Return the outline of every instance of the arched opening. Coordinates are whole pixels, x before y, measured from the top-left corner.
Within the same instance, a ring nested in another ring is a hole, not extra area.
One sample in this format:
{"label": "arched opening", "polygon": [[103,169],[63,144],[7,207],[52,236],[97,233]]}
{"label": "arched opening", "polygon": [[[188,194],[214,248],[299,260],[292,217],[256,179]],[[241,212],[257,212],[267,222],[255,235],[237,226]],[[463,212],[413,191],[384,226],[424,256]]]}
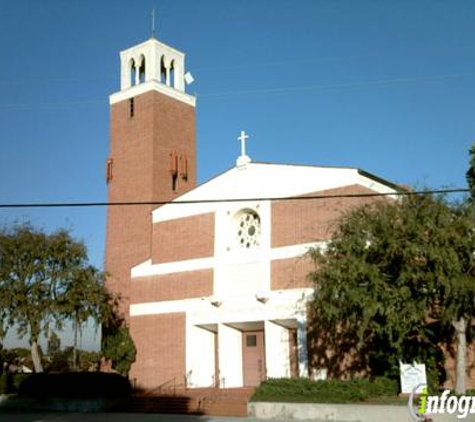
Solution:
{"label": "arched opening", "polygon": [[146,70],[145,63],[145,57],[142,55],[140,59],[139,76],[139,83],[144,83],[145,81]]}
{"label": "arched opening", "polygon": [[129,63],[130,84],[130,86],[134,86],[136,81],[136,70],[135,63],[134,59],[131,59]]}
{"label": "arched opening", "polygon": [[160,82],[164,84],[166,83],[166,73],[165,58],[166,57],[162,56],[160,62]]}
{"label": "arched opening", "polygon": [[169,86],[174,87],[175,87],[175,64],[173,60],[170,65],[170,71]]}

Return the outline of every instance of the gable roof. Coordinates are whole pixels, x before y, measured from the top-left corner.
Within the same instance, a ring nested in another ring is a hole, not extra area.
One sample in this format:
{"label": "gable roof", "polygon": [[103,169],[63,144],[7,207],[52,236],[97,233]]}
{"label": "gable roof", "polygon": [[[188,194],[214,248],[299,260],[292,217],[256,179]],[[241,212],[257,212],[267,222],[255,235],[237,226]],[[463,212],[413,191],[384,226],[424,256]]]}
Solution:
{"label": "gable roof", "polygon": [[[170,203],[153,210],[153,221],[156,222],[214,211],[217,205],[215,201],[237,200],[242,201],[247,200],[251,201],[295,197],[327,190],[353,185],[360,185],[379,193],[394,193],[403,189],[396,185],[365,171],[355,168],[314,166],[260,163],[250,163],[241,168],[235,167],[213,178],[175,199]],[[180,205],[184,202],[193,202]]]}

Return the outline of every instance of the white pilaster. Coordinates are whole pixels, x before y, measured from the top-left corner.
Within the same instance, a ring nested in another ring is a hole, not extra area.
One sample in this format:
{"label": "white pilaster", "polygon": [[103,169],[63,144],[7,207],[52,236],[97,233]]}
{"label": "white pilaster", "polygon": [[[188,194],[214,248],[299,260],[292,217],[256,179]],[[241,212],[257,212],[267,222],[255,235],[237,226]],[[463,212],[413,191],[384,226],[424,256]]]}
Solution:
{"label": "white pilaster", "polygon": [[170,86],[170,64],[169,62],[165,62],[166,76],[165,84],[168,86]]}
{"label": "white pilaster", "polygon": [[185,90],[184,81],[184,74],[185,74],[183,66],[178,62],[175,62],[175,75],[174,88],[180,91],[184,91]]}
{"label": "white pilaster", "polygon": [[265,321],[265,349],[266,359],[267,377],[272,378],[290,377],[289,341],[289,330],[286,328],[271,321]]}
{"label": "white pilaster", "polygon": [[188,381],[190,387],[209,387],[214,383],[215,367],[215,333],[196,326],[190,325],[187,329],[186,345],[187,349],[186,355],[187,359],[186,368],[187,366]]}
{"label": "white pilaster", "polygon": [[135,63],[135,85],[139,85],[140,83],[140,64],[136,62]]}
{"label": "white pilaster", "polygon": [[218,331],[219,355],[219,378],[224,380],[224,385],[226,388],[239,387],[243,387],[243,368],[242,363],[243,359],[242,354],[242,333],[238,330],[230,327],[224,324],[218,324]]}
{"label": "white pilaster", "polygon": [[297,323],[297,338],[298,352],[299,374],[300,377],[309,377],[308,362],[308,352],[307,333],[306,320],[304,316],[299,316]]}

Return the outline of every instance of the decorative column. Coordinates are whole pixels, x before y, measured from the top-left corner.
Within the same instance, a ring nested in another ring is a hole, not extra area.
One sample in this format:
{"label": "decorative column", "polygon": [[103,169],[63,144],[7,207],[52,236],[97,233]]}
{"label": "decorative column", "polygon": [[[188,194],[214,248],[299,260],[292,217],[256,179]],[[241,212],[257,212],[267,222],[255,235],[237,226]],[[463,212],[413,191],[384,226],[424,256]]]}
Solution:
{"label": "decorative column", "polygon": [[135,85],[138,85],[140,82],[140,65],[139,65],[135,62],[134,61],[135,71]]}
{"label": "decorative column", "polygon": [[167,86],[170,86],[170,62],[169,64],[166,60],[164,64],[165,64],[166,76],[166,80],[165,82]]}

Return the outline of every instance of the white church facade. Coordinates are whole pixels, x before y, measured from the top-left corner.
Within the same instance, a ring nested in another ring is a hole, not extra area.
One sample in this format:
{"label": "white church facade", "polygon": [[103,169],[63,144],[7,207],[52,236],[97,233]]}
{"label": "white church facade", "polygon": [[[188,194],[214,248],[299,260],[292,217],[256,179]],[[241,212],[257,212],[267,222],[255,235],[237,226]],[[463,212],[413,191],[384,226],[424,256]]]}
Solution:
{"label": "white church facade", "polygon": [[121,90],[111,96],[111,149],[107,164],[110,203],[133,203],[137,205],[111,206],[108,210],[106,269],[109,274],[108,287],[123,297],[122,309],[137,349],[137,357],[130,374],[138,386],[151,389],[170,382],[189,387],[234,387],[253,386],[267,378],[307,376],[311,373],[307,335],[309,303],[315,290],[306,277],[313,265],[304,255],[311,246],[323,246],[330,238],[338,217],[352,207],[368,200],[360,194],[395,193],[396,186],[366,172],[352,168],[344,168],[255,163],[245,154],[246,135],[241,132],[242,151],[233,168],[201,185],[196,186],[195,98],[185,93],[185,56],[153,38],[121,53]]}

